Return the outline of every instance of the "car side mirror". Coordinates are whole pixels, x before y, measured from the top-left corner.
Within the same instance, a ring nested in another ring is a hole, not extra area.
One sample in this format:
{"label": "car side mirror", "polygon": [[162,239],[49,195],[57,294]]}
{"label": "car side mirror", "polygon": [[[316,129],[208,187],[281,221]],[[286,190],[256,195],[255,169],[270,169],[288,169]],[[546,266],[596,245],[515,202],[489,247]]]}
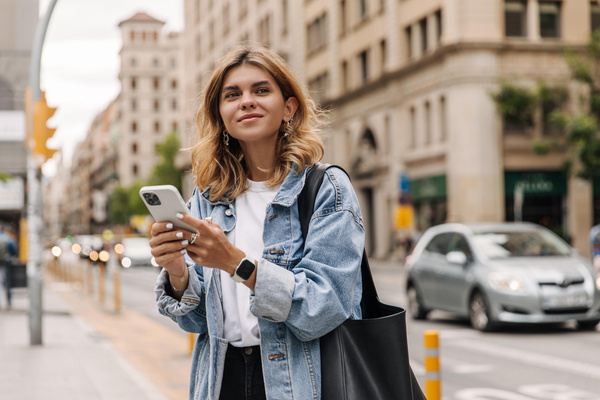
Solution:
{"label": "car side mirror", "polygon": [[458,251],[452,251],[448,253],[447,252],[446,259],[450,264],[455,264],[463,266],[467,264],[468,260],[466,255],[462,252]]}

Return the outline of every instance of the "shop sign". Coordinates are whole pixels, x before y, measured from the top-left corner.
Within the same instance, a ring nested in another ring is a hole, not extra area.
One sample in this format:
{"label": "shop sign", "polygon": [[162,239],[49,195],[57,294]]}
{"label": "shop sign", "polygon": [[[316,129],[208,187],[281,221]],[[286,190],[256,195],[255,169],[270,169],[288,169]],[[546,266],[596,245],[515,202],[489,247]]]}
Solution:
{"label": "shop sign", "polygon": [[446,198],[447,194],[446,189],[446,178],[445,174],[440,176],[435,176],[411,181],[411,189],[413,202],[426,200]]}
{"label": "shop sign", "polygon": [[516,190],[522,191],[524,196],[549,196],[551,195],[558,196],[567,195],[566,174],[556,171],[507,171],[505,174],[505,194],[508,196],[513,196]]}

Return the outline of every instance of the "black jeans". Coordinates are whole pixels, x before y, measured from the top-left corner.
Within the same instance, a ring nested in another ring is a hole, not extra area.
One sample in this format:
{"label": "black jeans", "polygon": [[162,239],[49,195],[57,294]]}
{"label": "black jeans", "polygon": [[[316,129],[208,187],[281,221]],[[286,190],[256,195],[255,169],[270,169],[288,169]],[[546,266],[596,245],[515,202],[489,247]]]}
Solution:
{"label": "black jeans", "polygon": [[229,345],[226,355],[223,378],[219,400],[266,400],[266,396],[262,368],[260,352],[260,346],[240,348]]}

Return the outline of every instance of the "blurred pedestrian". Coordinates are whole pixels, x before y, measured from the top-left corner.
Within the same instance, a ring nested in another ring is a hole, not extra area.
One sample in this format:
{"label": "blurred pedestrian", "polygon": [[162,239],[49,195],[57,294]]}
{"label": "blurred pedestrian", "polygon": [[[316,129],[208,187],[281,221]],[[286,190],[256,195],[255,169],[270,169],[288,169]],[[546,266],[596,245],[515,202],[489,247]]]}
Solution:
{"label": "blurred pedestrian", "polygon": [[236,47],[221,59],[206,86],[197,118],[198,140],[191,153],[196,188],[189,203],[190,214],[177,216],[198,230],[198,235],[176,229],[170,223],[154,223],[151,230],[152,252],[158,264],[164,268],[158,278],[156,289],[159,311],[175,320],[183,330],[199,334],[193,353],[189,399],[248,399],[297,400],[320,399],[321,380],[319,338],[350,318],[361,318],[360,301],[362,294],[360,267],[364,244],[364,228],[356,195],[347,176],[338,168],[328,168],[318,194],[307,240],[303,243],[296,200],[304,185],[306,173],[323,155],[323,147],[318,131],[323,115],[280,56],[267,48]]}
{"label": "blurred pedestrian", "polygon": [[3,283],[7,301],[7,308],[11,309],[11,272],[10,268],[12,264],[12,260],[17,254],[17,248],[15,243],[11,237],[7,234],[4,226],[0,224],[0,279]]}

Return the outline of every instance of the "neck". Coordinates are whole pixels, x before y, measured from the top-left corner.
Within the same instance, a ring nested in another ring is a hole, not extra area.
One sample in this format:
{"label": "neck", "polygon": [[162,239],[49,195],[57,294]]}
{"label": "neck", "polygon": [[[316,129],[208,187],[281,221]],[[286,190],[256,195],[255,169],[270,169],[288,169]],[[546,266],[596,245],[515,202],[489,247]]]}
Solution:
{"label": "neck", "polygon": [[268,180],[273,174],[276,159],[275,154],[275,147],[263,148],[265,147],[242,146],[248,172],[249,179],[253,181],[260,182]]}

